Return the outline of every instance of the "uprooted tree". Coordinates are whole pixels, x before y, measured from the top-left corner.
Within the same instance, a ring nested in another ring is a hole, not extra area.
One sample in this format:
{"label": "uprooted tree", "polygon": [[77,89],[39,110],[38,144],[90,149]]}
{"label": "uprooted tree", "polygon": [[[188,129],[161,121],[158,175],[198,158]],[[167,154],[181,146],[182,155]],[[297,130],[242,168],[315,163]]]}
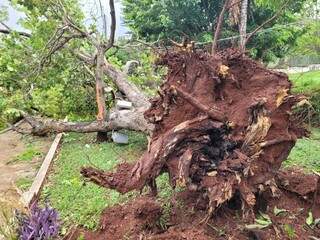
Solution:
{"label": "uprooted tree", "polygon": [[[144,95],[131,83],[127,82],[125,73],[116,70],[104,57],[104,53],[113,43],[112,32],[108,42],[102,41],[97,42],[90,33],[83,30],[70,20],[65,12],[65,25],[62,29],[68,29],[77,36],[88,38],[97,49],[94,56],[79,52],[75,54],[88,64],[94,65],[97,90],[98,117],[96,122],[86,123],[73,123],[60,121],[39,119],[25,115],[26,119],[33,128],[33,133],[44,134],[51,131],[60,132],[70,131],[83,132],[105,132],[116,129],[127,129],[143,131],[151,133],[151,139],[147,150],[136,163],[121,163],[115,172],[106,172],[90,167],[83,168],[81,172],[84,177],[101,186],[125,193],[135,190],[141,190],[148,184],[153,194],[157,194],[156,178],[165,171],[169,173],[171,187],[181,186],[198,193],[206,201],[208,213],[204,221],[208,220],[217,208],[236,196],[242,202],[242,209],[249,214],[256,204],[258,193],[269,191],[276,197],[279,190],[276,182],[282,162],[287,158],[297,139],[308,134],[303,125],[303,115],[296,109],[306,102],[303,96],[299,96],[291,94],[291,84],[285,74],[269,70],[245,56],[243,50],[229,49],[218,51],[216,41],[219,36],[223,15],[229,1],[227,1],[218,21],[211,54],[195,49],[187,44],[177,51],[167,51],[160,56],[157,64],[168,67],[168,74],[156,97],[149,103]],[[103,84],[101,85],[102,74],[108,75],[119,89],[136,107],[132,110],[113,110],[107,115],[103,103]],[[110,0],[110,7],[114,3]]]}
{"label": "uprooted tree", "polygon": [[159,63],[169,67],[169,72],[166,80],[159,92],[159,97],[152,100],[152,105],[145,113],[146,119],[155,126],[152,136],[150,147],[134,165],[126,163],[119,165],[116,173],[110,173],[89,167],[82,169],[81,173],[87,178],[101,186],[114,189],[122,193],[142,188],[146,185],[150,186],[154,194],[157,190],[155,180],[162,172],[169,172],[171,186],[183,186],[195,191],[202,191],[208,197],[210,214],[218,207],[238,193],[247,209],[252,209],[255,204],[255,193],[270,189],[276,194],[275,176],[282,163],[287,157],[297,139],[308,134],[293,113],[294,106],[303,99],[299,96],[292,95],[290,91],[291,85],[286,75],[268,70],[246,57],[240,52],[228,49],[213,56],[200,52],[189,52],[169,53],[163,57]]}
{"label": "uprooted tree", "polygon": [[[58,18],[61,23],[54,33],[47,44],[45,53],[42,58],[36,71],[42,71],[45,66],[49,64],[52,56],[57,52],[66,47],[74,40],[81,39],[91,46],[91,52],[86,52],[82,49],[77,51],[73,50],[73,54],[87,66],[86,68],[95,79],[95,90],[97,110],[96,121],[92,122],[70,122],[48,119],[44,119],[37,117],[33,117],[26,113],[22,114],[32,128],[30,133],[38,135],[44,135],[50,132],[98,132],[98,140],[106,140],[108,132],[112,130],[125,129],[135,130],[150,133],[154,127],[152,123],[146,121],[143,115],[144,111],[151,105],[145,95],[133,84],[127,80],[127,73],[119,70],[112,66],[105,57],[106,52],[114,46],[116,25],[114,1],[109,0],[111,25],[110,23],[110,36],[106,37],[106,29],[104,35],[94,31],[89,31],[74,20],[68,10],[60,0],[50,5],[59,16]],[[219,37],[223,23],[224,15],[226,11],[235,12],[239,13],[233,14],[233,18],[240,18],[237,20],[244,23],[240,23],[240,33],[243,39],[239,42],[242,53],[245,49],[245,45],[257,30],[247,35],[245,34],[245,20],[246,16],[240,16],[240,12],[233,10],[238,7],[241,1],[234,1],[226,0],[223,5],[221,12],[217,20],[216,29],[213,34],[212,55],[216,54]],[[123,93],[126,99],[132,102],[134,107],[130,110],[119,110],[115,108],[108,110],[106,107],[105,89],[106,85],[104,80],[106,77],[110,78],[119,91]],[[187,41],[177,47],[189,51],[193,51],[193,44],[189,44]],[[104,18],[104,27],[106,28],[106,18]],[[245,13],[241,15],[246,15],[246,10],[241,10]],[[270,19],[275,19],[278,13]],[[261,28],[263,25],[256,29]]]}

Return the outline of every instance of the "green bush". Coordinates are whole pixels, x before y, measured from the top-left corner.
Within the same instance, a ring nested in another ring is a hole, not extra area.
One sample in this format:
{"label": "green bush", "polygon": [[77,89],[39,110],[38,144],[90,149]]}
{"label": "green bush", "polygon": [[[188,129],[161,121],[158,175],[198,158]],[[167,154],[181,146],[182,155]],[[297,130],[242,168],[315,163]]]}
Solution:
{"label": "green bush", "polygon": [[46,90],[40,89],[35,89],[32,94],[32,98],[34,107],[40,110],[41,112],[46,113],[47,116],[57,118],[63,115],[63,106],[64,92],[63,94],[64,89],[62,85],[58,84]]}

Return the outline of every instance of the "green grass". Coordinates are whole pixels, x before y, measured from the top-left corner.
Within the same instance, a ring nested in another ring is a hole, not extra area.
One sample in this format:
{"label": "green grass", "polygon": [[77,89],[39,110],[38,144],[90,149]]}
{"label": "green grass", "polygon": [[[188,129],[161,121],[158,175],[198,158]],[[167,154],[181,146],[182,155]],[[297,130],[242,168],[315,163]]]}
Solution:
{"label": "green grass", "polygon": [[293,74],[289,74],[289,77],[290,79],[293,83],[294,89],[293,87],[294,92],[301,93],[310,94],[320,91],[320,71],[312,71],[310,72]]}
{"label": "green grass", "polygon": [[[320,171],[320,128],[313,128],[311,136],[309,138],[299,139],[290,154],[288,158],[284,163],[284,167],[293,166],[298,166],[303,168],[308,171],[314,170],[316,171]],[[320,71],[311,71],[311,72],[292,74],[289,75],[290,80],[293,82],[293,91],[297,93],[302,93],[307,95],[310,97],[310,101],[313,106],[315,113],[311,122],[316,126],[320,124]]]}
{"label": "green grass", "polygon": [[28,144],[25,150],[20,154],[13,159],[10,163],[14,162],[29,162],[33,160],[33,159],[37,157],[41,157],[43,155],[41,151],[40,151],[32,144]]}
{"label": "green grass", "polygon": [[83,226],[89,229],[93,229],[97,227],[101,212],[107,207],[115,204],[124,202],[134,195],[134,193],[122,195],[115,191],[102,188],[90,182],[84,183],[84,179],[80,176],[80,169],[84,166],[91,166],[98,167],[105,170],[112,170],[116,165],[122,161],[132,161],[138,158],[145,149],[146,145],[146,139],[143,134],[133,133],[129,133],[129,145],[117,145],[113,143],[104,143],[98,144],[94,143],[94,135],[70,134],[65,136],[62,148],[58,157],[55,161],[53,171],[49,178],[49,182],[45,187],[42,193],[42,197],[43,201],[48,200],[52,206],[58,210],[62,219],[67,227],[74,224]]}
{"label": "green grass", "polygon": [[312,129],[312,133],[310,137],[309,138],[299,139],[290,154],[288,158],[284,163],[284,167],[289,167],[296,166],[301,167],[308,171],[312,171],[313,170],[319,172],[320,172],[320,129]]}
{"label": "green grass", "polygon": [[19,178],[15,183],[18,188],[23,191],[27,191],[31,186],[33,181],[33,179],[26,177],[21,177],[23,178]]}

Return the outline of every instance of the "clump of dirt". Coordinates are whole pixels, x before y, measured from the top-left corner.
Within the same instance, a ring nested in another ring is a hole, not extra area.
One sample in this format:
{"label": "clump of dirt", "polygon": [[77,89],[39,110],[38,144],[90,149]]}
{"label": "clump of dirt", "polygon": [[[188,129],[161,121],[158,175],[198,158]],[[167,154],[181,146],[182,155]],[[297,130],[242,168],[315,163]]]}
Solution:
{"label": "clump of dirt", "polygon": [[[221,240],[228,239],[247,240],[255,239],[262,240],[277,239],[281,240],[288,239],[297,239],[305,240],[316,239],[320,237],[320,225],[309,225],[305,222],[311,212],[314,220],[320,218],[320,195],[315,195],[320,185],[317,184],[313,185],[315,179],[319,180],[320,178],[311,174],[304,174],[300,171],[296,170],[291,170],[287,171],[281,171],[281,176],[277,182],[281,188],[276,195],[271,191],[266,191],[256,194],[257,204],[252,214],[246,215],[241,206],[236,196],[219,207],[208,221],[204,222],[203,220],[207,213],[208,200],[199,192],[187,190],[175,194],[170,201],[170,213],[165,223],[160,224],[161,220],[161,209],[155,199],[145,196],[140,197],[125,205],[112,207],[104,211],[101,218],[100,229],[94,233],[83,230],[78,230],[64,239],[69,240],[75,240],[82,235],[87,240],[111,239],[114,240],[129,239],[154,240],[205,240],[210,239]],[[264,226],[253,228],[249,228],[261,214],[266,215],[270,218],[270,223]],[[302,182],[294,182],[291,186],[290,181],[290,175],[296,175]],[[297,194],[306,184],[309,190],[303,195]],[[286,182],[285,186],[280,182]]]}
{"label": "clump of dirt", "polygon": [[[145,112],[145,118],[155,126],[149,148],[135,164],[123,164],[114,172],[106,172],[92,168],[83,168],[81,172],[85,177],[101,186],[114,189],[122,193],[134,190],[142,190],[145,185],[149,185],[153,194],[157,194],[156,178],[163,172],[169,172],[170,183],[173,188],[177,186],[186,188],[198,194],[205,204],[202,222],[208,222],[212,216],[227,202],[234,201],[243,211],[243,219],[251,215],[259,203],[257,195],[266,192],[270,192],[275,196],[280,192],[277,185],[277,174],[282,162],[286,159],[297,139],[308,134],[293,111],[294,106],[303,100],[303,96],[291,95],[291,84],[288,79],[287,75],[269,70],[234,49],[228,49],[214,56],[201,52],[169,52],[160,59],[158,64],[165,65],[169,68],[167,78],[159,91],[159,96],[152,100],[151,108]],[[202,231],[195,231],[201,240]],[[191,226],[187,226],[187,236]],[[196,205],[197,200],[191,204]]]}
{"label": "clump of dirt", "polygon": [[161,208],[154,198],[146,196],[142,196],[129,203],[125,205],[118,205],[111,208],[107,209],[103,212],[102,217],[100,223],[100,230],[95,233],[88,232],[79,230],[74,233],[69,235],[64,239],[77,239],[81,235],[83,235],[85,239],[104,240],[127,239],[132,239],[132,237],[139,240],[139,236],[144,236],[147,232],[151,232],[157,228],[157,222],[161,215]]}

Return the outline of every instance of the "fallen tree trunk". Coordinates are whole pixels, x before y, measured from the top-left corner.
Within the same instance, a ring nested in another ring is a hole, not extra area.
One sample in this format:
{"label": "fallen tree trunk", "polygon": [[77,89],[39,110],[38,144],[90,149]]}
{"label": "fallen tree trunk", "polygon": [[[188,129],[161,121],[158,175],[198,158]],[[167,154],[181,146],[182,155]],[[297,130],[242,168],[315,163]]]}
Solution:
{"label": "fallen tree trunk", "polygon": [[31,133],[35,135],[45,135],[52,132],[58,133],[65,132],[76,132],[80,133],[101,132],[108,132],[114,130],[126,129],[130,130],[146,132],[147,133],[151,132],[153,128],[152,124],[147,123],[143,116],[144,109],[134,109],[132,110],[114,110],[110,112],[109,117],[106,121],[80,122],[69,122],[58,120],[49,119],[45,119],[24,114],[24,117],[29,124],[32,128]]}
{"label": "fallen tree trunk", "polygon": [[136,87],[133,83],[131,83],[127,80],[127,76],[125,73],[118,70],[105,60],[104,71],[107,76],[110,77],[119,90],[125,94],[128,100],[132,102],[136,107],[142,107],[146,109],[150,106],[150,103],[147,98],[143,93],[143,92]]}
{"label": "fallen tree trunk", "polygon": [[166,54],[159,63],[168,66],[169,70],[166,81],[161,87],[158,97],[152,100],[151,107],[145,112],[145,116],[149,123],[155,126],[152,136],[150,147],[135,164],[120,164],[116,172],[106,172],[93,168],[83,168],[81,172],[83,176],[103,187],[111,188],[123,193],[136,189],[141,190],[145,185],[149,185],[153,193],[157,192],[155,180],[162,172],[169,172],[171,186],[181,186],[202,193],[208,204],[209,216],[221,205],[235,197],[240,199],[245,209],[253,209],[256,203],[256,194],[262,191],[270,190],[274,192],[276,188],[275,176],[282,163],[287,157],[297,138],[304,136],[308,133],[295,118],[293,108],[303,97],[292,95],[290,91],[291,85],[286,75],[269,70],[250,59],[242,55],[241,51],[229,49],[213,56],[203,53],[183,52]]}

